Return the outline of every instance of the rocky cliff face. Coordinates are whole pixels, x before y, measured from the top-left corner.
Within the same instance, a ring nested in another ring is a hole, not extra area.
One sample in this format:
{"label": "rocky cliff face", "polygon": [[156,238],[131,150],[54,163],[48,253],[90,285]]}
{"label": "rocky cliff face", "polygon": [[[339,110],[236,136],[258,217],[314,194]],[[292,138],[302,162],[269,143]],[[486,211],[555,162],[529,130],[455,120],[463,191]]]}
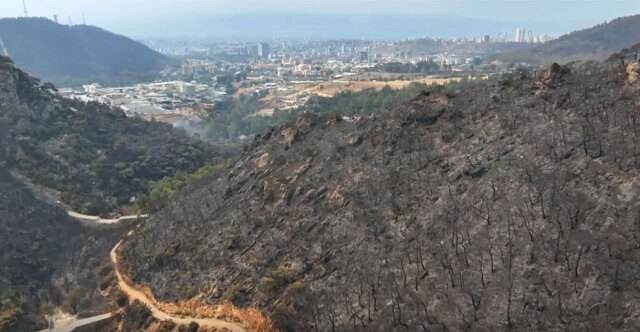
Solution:
{"label": "rocky cliff face", "polygon": [[257,138],[234,166],[180,192],[172,202],[137,231],[134,239],[123,244],[123,266],[137,282],[149,285],[156,296],[164,301],[200,297],[209,302],[230,301],[237,305],[259,307],[284,331],[374,330],[378,331],[490,329],[543,330],[634,330],[640,327],[640,303],[637,290],[640,258],[638,225],[640,184],[636,176],[640,165],[636,141],[640,136],[635,107],[640,95],[600,71],[555,69],[543,82],[522,73],[460,89],[432,88],[408,103],[374,116],[347,122],[340,117],[305,117]]}

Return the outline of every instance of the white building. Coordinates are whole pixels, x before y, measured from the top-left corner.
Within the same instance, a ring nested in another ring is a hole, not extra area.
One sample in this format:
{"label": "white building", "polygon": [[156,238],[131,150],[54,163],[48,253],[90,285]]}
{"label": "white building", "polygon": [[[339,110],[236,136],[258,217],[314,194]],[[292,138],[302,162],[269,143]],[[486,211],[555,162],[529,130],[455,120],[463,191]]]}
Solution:
{"label": "white building", "polygon": [[184,95],[193,95],[196,91],[196,87],[194,84],[188,83],[181,83],[179,86],[179,91]]}
{"label": "white building", "polygon": [[97,83],[92,83],[94,84],[84,85],[83,86],[84,93],[95,94],[97,90],[98,89],[102,87]]}
{"label": "white building", "polygon": [[518,43],[521,43],[526,41],[525,35],[526,37],[526,32],[524,28],[517,28],[515,31],[515,36],[514,41]]}

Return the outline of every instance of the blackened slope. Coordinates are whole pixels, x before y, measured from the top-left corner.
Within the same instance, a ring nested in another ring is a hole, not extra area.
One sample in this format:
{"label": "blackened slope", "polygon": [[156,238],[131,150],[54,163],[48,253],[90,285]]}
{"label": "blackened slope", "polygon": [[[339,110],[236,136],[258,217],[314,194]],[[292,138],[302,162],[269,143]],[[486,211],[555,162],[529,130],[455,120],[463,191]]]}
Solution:
{"label": "blackened slope", "polygon": [[604,60],[612,53],[629,46],[640,42],[640,38],[636,32],[640,27],[640,15],[618,18],[603,24],[570,33],[559,38],[534,47],[507,52],[497,57],[502,60],[516,62],[525,62],[537,64],[547,64],[555,62],[564,63],[579,60]]}
{"label": "blackened slope", "polygon": [[147,192],[153,182],[180,171],[192,172],[206,163],[215,161],[219,155],[211,146],[201,141],[190,138],[166,124],[125,117],[123,112],[98,103],[84,103],[60,98],[50,91],[51,86],[39,84],[38,80],[17,69],[8,58],[0,57],[0,118],[8,130],[7,143],[2,146],[7,168],[27,177],[33,182],[59,191],[61,200],[79,212],[92,214],[110,212],[129,202],[130,198]]}
{"label": "blackened slope", "polygon": [[9,54],[19,67],[32,74],[62,85],[89,83],[95,82],[114,85],[145,79],[153,79],[158,71],[173,63],[173,60],[152,50],[140,43],[123,36],[115,34],[96,27],[84,25],[67,26],[58,24],[45,18],[0,18],[0,36]]}
{"label": "blackened slope", "polygon": [[76,221],[68,217],[63,210],[46,204],[38,200],[20,183],[14,179],[4,168],[0,167],[0,253],[0,298],[2,302],[0,310],[3,314],[3,319],[0,323],[0,330],[7,331],[34,330],[35,326],[46,327],[42,319],[35,315],[43,304],[52,302],[52,296],[48,291],[51,278],[56,270],[72,257],[72,253],[80,250],[90,233]]}
{"label": "blackened slope", "polygon": [[435,89],[389,112],[351,122],[334,117],[305,117],[259,138],[228,173],[187,189],[138,231],[136,239],[125,244],[122,256],[129,274],[139,283],[148,284],[156,296],[166,301],[202,295],[209,301],[231,301],[242,306],[256,306],[272,316],[278,327],[285,331],[332,330],[416,331],[421,330],[501,330],[510,326],[519,331],[561,330],[570,327],[583,330],[635,330],[640,309],[637,286],[640,258],[637,218],[640,211],[637,175],[640,165],[634,140],[640,133],[633,109],[640,96],[639,92],[606,82],[611,73],[569,75],[560,69],[539,81],[520,75],[457,90]]}

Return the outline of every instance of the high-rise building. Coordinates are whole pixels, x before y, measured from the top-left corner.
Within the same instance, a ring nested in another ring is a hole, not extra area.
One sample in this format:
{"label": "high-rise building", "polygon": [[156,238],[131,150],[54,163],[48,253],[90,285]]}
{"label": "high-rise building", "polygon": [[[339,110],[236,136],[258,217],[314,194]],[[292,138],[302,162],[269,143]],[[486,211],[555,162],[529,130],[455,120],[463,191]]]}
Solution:
{"label": "high-rise building", "polygon": [[361,50],[359,56],[360,54],[360,61],[365,62],[369,61],[368,60],[368,51],[366,50]]}
{"label": "high-rise building", "polygon": [[250,56],[254,56],[257,55],[258,51],[258,45],[247,45],[245,49],[245,51],[246,55]]}
{"label": "high-rise building", "polygon": [[527,41],[525,40],[526,32],[524,28],[517,28],[515,32],[515,36],[514,41],[518,43],[521,43]]}
{"label": "high-rise building", "polygon": [[258,44],[258,57],[265,58],[267,58],[268,57],[270,53],[270,49],[269,44],[261,42],[261,43]]}

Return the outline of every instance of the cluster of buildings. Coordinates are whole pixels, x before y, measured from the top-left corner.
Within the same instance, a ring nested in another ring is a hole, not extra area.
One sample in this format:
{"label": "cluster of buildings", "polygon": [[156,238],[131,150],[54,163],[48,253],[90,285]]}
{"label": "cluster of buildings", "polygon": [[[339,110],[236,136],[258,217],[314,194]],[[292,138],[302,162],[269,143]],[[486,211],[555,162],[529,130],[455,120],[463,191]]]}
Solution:
{"label": "cluster of buildings", "polygon": [[178,55],[186,55],[192,59],[183,63],[179,71],[165,76],[169,80],[179,79],[196,80],[214,85],[223,85],[217,78],[226,76],[224,85],[231,91],[229,77],[233,77],[238,82],[237,75],[245,75],[243,79],[251,85],[256,81],[262,81],[266,78],[276,80],[322,80],[331,79],[338,75],[368,71],[380,64],[389,63],[415,64],[426,61],[434,64],[446,71],[460,71],[477,70],[478,65],[487,54],[513,47],[512,43],[538,43],[551,39],[546,35],[533,35],[532,31],[518,28],[514,39],[505,30],[495,35],[486,34],[470,38],[464,37],[449,38],[441,37],[424,37],[392,41],[362,40],[252,40],[195,40],[188,43],[183,41],[169,42],[151,42],[155,49]]}
{"label": "cluster of buildings", "polygon": [[206,73],[213,73],[216,71],[217,67],[214,62],[208,60],[190,59],[181,64],[181,73],[184,75],[190,75]]}
{"label": "cluster of buildings", "polygon": [[[114,90],[90,87],[81,92],[75,92],[83,98],[105,98],[108,103],[119,107],[132,116],[159,113],[171,113],[192,114],[187,110],[198,104],[212,105],[223,96],[214,87],[233,93],[256,93],[269,96],[279,106],[268,106],[272,109],[294,107],[305,103],[310,94],[318,92],[312,88],[322,83],[332,84],[360,80],[351,76],[366,77],[371,75],[362,73],[384,70],[399,74],[424,74],[448,72],[485,72],[505,69],[500,67],[508,64],[483,64],[482,58],[497,51],[512,49],[514,41],[520,43],[539,43],[549,39],[547,35],[534,36],[532,32],[519,27],[514,38],[506,31],[493,35],[486,34],[474,37],[443,38],[439,37],[424,37],[391,41],[361,40],[244,40],[201,40],[168,42],[164,41],[150,42],[150,46],[160,51],[174,55],[182,55],[188,58],[178,69],[174,68],[160,75],[169,82],[133,86]],[[185,81],[197,80],[200,84]]]}
{"label": "cluster of buildings", "polygon": [[[335,73],[364,71],[376,64],[388,62],[415,63],[422,61],[431,61],[447,69],[468,70],[487,54],[500,50],[501,45],[507,45],[514,42],[523,43],[539,43],[551,39],[546,35],[533,35],[532,31],[518,28],[515,37],[511,37],[506,31],[493,35],[486,34],[470,38],[464,37],[451,38],[431,37],[424,37],[394,41],[356,40],[280,40],[274,39],[267,41],[202,41],[176,46],[169,44],[159,44],[163,51],[171,50],[174,55],[188,55],[198,60],[190,60],[184,63],[181,68],[182,78],[199,80],[228,69],[220,69],[221,63],[224,67],[235,66],[241,63],[252,69],[247,75],[256,77],[273,75],[280,79],[290,78],[295,79],[326,78]],[[218,60],[217,64],[207,59],[230,59]],[[212,79],[211,84],[217,84]]]}
{"label": "cluster of buildings", "polygon": [[531,30],[527,31],[526,29],[522,28],[516,28],[513,41],[517,43],[543,43],[547,41],[551,40],[551,37],[546,34],[540,35],[534,35]]}
{"label": "cluster of buildings", "polygon": [[198,105],[211,105],[225,98],[227,93],[218,91],[207,85],[181,81],[169,81],[121,87],[102,87],[96,83],[82,86],[82,89],[60,89],[59,93],[65,97],[77,99],[87,102],[94,101],[101,102],[120,109],[128,116],[136,116],[175,124],[185,119],[194,119],[198,117]]}

